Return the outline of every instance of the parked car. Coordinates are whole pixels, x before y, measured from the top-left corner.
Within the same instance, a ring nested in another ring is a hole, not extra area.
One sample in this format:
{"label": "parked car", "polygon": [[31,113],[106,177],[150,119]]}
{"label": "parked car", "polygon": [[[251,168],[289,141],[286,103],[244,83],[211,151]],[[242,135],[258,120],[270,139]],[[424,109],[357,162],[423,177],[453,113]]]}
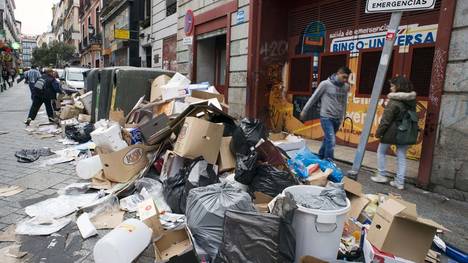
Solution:
{"label": "parked car", "polygon": [[83,73],[89,70],[88,68],[74,68],[70,67],[65,69],[64,78],[64,82],[62,86],[62,87],[66,92],[70,93],[77,92],[84,89],[84,77]]}
{"label": "parked car", "polygon": [[58,76],[60,81],[64,81],[65,79],[65,71],[64,69],[60,69],[56,68],[57,69],[52,69],[58,73]]}

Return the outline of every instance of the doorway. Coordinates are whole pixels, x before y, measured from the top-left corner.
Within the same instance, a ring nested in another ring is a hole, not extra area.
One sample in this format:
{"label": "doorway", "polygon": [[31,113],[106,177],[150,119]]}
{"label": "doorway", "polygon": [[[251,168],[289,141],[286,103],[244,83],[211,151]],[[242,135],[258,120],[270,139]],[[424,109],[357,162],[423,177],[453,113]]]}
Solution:
{"label": "doorway", "polygon": [[226,34],[223,33],[215,36],[203,35],[197,37],[196,46],[196,82],[200,83],[203,82],[208,82],[212,85],[215,86],[219,93],[225,95],[226,91]]}

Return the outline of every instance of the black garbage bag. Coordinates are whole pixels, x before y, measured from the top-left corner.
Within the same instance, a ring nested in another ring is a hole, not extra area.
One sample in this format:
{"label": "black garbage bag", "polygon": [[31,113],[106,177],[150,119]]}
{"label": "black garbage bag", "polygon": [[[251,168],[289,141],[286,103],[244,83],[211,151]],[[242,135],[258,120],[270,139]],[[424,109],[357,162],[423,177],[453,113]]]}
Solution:
{"label": "black garbage bag", "polygon": [[256,173],[256,168],[257,156],[258,156],[257,152],[252,152],[252,153],[248,155],[243,156],[245,155],[238,154],[236,155],[236,159],[235,180],[241,183],[246,185],[250,185]]}
{"label": "black garbage bag", "polygon": [[200,248],[207,253],[201,256],[199,253],[199,257],[204,257],[208,262],[212,262],[218,253],[218,249],[222,241],[224,221],[224,215],[226,210],[231,209],[245,211],[255,211],[250,195],[246,192],[238,188],[231,183],[221,183],[193,189],[189,192],[187,200],[187,208],[185,214],[187,218],[187,225],[190,229],[194,238],[195,246]]}
{"label": "black garbage bag", "polygon": [[66,137],[79,143],[85,143],[91,140],[91,138],[90,134],[94,129],[94,125],[89,123],[88,124],[80,123],[81,124],[71,125],[67,125],[65,128],[65,133]]}
{"label": "black garbage bag", "polygon": [[295,256],[295,237],[294,230],[290,224],[281,217],[273,214],[228,210],[225,214],[223,240],[214,263],[241,263],[245,262],[260,263],[266,262],[277,263],[281,263],[294,262]]}
{"label": "black garbage bag", "polygon": [[190,190],[197,187],[218,183],[219,179],[211,164],[208,164],[203,158],[199,157],[184,166],[176,175],[169,177],[164,181],[163,188],[163,192],[166,202],[174,213],[185,214],[187,196]]}
{"label": "black garbage bag", "polygon": [[33,162],[37,160],[42,156],[49,156],[55,154],[48,148],[42,148],[38,149],[23,149],[15,153],[15,157],[17,157],[17,161],[21,163],[28,163]]}
{"label": "black garbage bag", "polygon": [[230,144],[230,148],[232,152],[237,154],[248,155],[250,152],[250,148],[256,145],[260,139],[267,139],[268,135],[266,127],[259,120],[255,119],[244,118],[239,125],[233,132],[232,139]]}
{"label": "black garbage bag", "polygon": [[296,178],[288,172],[279,169],[267,164],[262,164],[257,166],[256,173],[249,187],[250,191],[254,192],[258,191],[268,195],[274,197],[281,193],[287,187],[300,184],[299,183]]}

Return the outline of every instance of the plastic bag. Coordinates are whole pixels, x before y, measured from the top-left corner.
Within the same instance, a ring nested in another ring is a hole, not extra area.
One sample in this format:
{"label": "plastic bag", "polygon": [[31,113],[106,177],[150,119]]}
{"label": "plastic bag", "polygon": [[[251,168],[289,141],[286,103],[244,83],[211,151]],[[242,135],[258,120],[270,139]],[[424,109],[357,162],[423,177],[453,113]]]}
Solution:
{"label": "plastic bag", "polygon": [[315,195],[310,193],[300,191],[296,191],[292,193],[292,195],[295,201],[302,206],[308,208],[322,210],[333,210],[340,209],[347,206],[346,192],[345,192],[343,183],[330,183],[327,187],[323,189],[319,195]]}
{"label": "plastic bag", "polygon": [[94,126],[95,125],[87,123],[89,124],[82,123],[82,124],[73,125],[69,125],[65,127],[65,134],[67,138],[71,139],[80,143],[84,143],[90,141],[91,137],[90,133],[94,130]]}
{"label": "plastic bag", "polygon": [[131,212],[136,212],[138,208],[138,204],[143,201],[145,200],[143,196],[138,193],[135,193],[135,194],[128,196],[124,198],[120,199],[120,209],[123,210]]}
{"label": "plastic bag", "polygon": [[286,171],[280,170],[270,165],[263,164],[258,166],[256,170],[256,174],[251,183],[249,188],[251,192],[261,192],[270,196],[274,197],[281,193],[287,187],[299,184],[295,177]]}
{"label": "plastic bag", "polygon": [[244,118],[241,121],[238,128],[233,131],[232,139],[230,144],[230,148],[232,152],[237,154],[248,155],[250,151],[250,147],[252,147],[256,145],[260,139],[267,139],[268,135],[266,127],[259,120],[255,119]]}
{"label": "plastic bag", "polygon": [[294,262],[295,252],[295,237],[293,229],[288,230],[288,224],[278,215],[229,210],[225,212],[223,242],[219,249],[219,252],[214,262],[221,263],[265,262],[278,263]]}
{"label": "plastic bag", "polygon": [[88,205],[96,201],[99,197],[99,193],[90,193],[92,194],[69,195],[61,195],[57,197],[48,199],[26,207],[25,212],[28,216],[32,217],[49,218],[60,218],[70,214],[76,211],[80,207]]}
{"label": "plastic bag", "polygon": [[255,152],[254,152],[246,156],[238,154],[237,153],[236,158],[235,180],[243,184],[247,185],[251,184],[251,183],[256,172],[257,153]]}
{"label": "plastic bag", "polygon": [[68,218],[53,219],[47,218],[46,219],[42,218],[35,217],[31,219],[26,219],[18,223],[15,232],[20,235],[49,235],[58,231],[70,223],[72,219]]}
{"label": "plastic bag", "polygon": [[201,158],[197,158],[187,165],[182,168],[176,175],[167,178],[164,182],[164,196],[167,203],[174,213],[184,214],[186,207],[186,201],[188,193],[192,188],[218,183],[219,179],[213,169],[213,165],[209,164]]}
{"label": "plastic bag", "polygon": [[135,186],[137,190],[145,199],[152,198],[154,201],[160,213],[165,212],[171,212],[171,209],[164,199],[163,188],[162,183],[154,179],[148,178],[141,178],[135,182]]}
{"label": "plastic bag", "polygon": [[343,178],[343,174],[340,168],[336,166],[334,162],[330,160],[321,160],[316,154],[312,153],[308,147],[304,147],[298,151],[293,159],[288,160],[288,165],[298,176],[302,178],[306,178],[309,176],[307,167],[312,164],[319,164],[321,170],[324,171],[329,168],[333,170],[332,174],[330,175],[328,179],[333,182],[341,182],[342,178]]}
{"label": "plastic bag", "polygon": [[187,211],[186,209],[187,224],[193,234],[196,245],[206,251],[208,262],[216,256],[222,237],[224,221],[224,214],[226,210],[231,209],[246,211],[255,211],[250,195],[228,183],[223,184],[215,184],[204,187],[195,188],[190,191],[187,200]]}

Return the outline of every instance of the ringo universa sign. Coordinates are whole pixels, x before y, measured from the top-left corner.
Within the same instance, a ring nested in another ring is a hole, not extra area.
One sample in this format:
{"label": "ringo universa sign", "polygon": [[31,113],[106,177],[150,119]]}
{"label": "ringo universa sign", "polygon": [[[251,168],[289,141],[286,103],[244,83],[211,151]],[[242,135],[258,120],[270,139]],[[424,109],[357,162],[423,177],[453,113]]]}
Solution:
{"label": "ringo universa sign", "polygon": [[367,0],[366,13],[383,12],[411,11],[429,9],[433,9],[435,5],[436,0]]}

